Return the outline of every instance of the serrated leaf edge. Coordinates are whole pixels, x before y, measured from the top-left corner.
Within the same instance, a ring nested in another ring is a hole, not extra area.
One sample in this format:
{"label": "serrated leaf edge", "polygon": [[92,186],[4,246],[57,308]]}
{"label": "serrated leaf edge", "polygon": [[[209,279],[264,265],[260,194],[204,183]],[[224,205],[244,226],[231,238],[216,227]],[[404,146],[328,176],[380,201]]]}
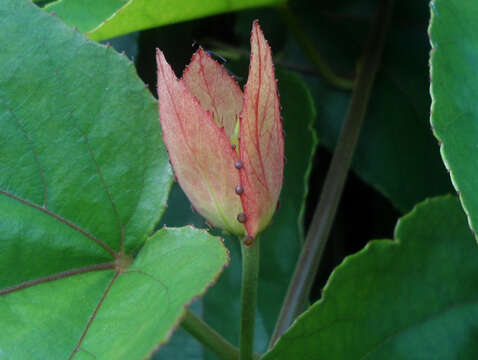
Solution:
{"label": "serrated leaf edge", "polygon": [[459,199],[461,205],[466,215],[468,225],[476,241],[478,242],[478,238],[476,232],[476,227],[472,219],[468,208],[464,200],[460,189],[455,178],[455,176],[449,164],[444,148],[443,140],[437,133],[434,128],[433,121],[434,123],[433,117],[436,101],[433,89],[432,82],[434,70],[432,61],[437,47],[432,37],[431,32],[436,16],[438,15],[435,4],[436,0],[431,0],[429,5],[430,9],[430,20],[427,32],[431,48],[430,53],[429,62],[430,74],[429,72],[430,80],[430,87],[429,89],[431,98],[430,119],[430,124],[433,135],[438,141],[438,143],[442,160],[446,169],[449,174],[451,182]]}
{"label": "serrated leaf edge", "polygon": [[288,333],[295,328],[303,317],[307,316],[311,309],[321,306],[328,298],[329,289],[336,280],[337,274],[347,270],[351,263],[358,261],[363,257],[366,257],[369,252],[377,246],[382,247],[396,248],[402,246],[402,240],[398,235],[399,230],[403,223],[414,217],[420,209],[427,206],[431,203],[443,201],[445,199],[452,199],[456,196],[449,194],[445,195],[429,198],[417,204],[410,212],[398,219],[394,231],[394,239],[373,239],[368,242],[363,249],[355,253],[345,257],[339,265],[332,272],[322,290],[321,298],[309,307],[309,308],[296,318],[287,331],[278,339],[273,348],[268,351],[264,356],[265,359],[268,354],[273,354],[285,338],[287,338]]}

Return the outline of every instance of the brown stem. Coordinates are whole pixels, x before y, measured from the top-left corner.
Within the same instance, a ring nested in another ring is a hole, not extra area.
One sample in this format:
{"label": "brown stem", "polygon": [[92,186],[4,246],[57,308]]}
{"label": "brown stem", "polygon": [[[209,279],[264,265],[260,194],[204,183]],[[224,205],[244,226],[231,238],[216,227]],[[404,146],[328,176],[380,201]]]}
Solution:
{"label": "brown stem", "polygon": [[394,0],[383,0],[373,29],[364,54],[363,61],[352,96],[345,121],[343,126],[321,194],[320,200],[317,206],[292,279],[277,322],[275,330],[269,346],[272,347],[277,340],[288,328],[293,321],[304,309],[308,301],[308,297],[332,226],[359,135],[362,123],[365,116],[375,78],[380,65],[387,32],[391,19]]}

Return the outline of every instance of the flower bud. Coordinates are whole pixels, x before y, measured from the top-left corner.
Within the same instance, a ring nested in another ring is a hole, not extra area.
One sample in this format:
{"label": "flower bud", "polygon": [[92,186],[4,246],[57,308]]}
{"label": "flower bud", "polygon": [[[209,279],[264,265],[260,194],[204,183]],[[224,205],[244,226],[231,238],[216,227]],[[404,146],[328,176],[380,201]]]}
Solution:
{"label": "flower bud", "polygon": [[267,226],[276,208],[282,184],[284,147],[280,109],[271,51],[256,20],[251,33],[251,55],[249,75],[244,94],[235,81],[221,65],[214,60],[201,48],[195,53],[182,78],[178,80],[161,51],[157,49],[159,115],[164,139],[177,180],[197,211],[213,225],[236,235],[248,235],[253,237]]}

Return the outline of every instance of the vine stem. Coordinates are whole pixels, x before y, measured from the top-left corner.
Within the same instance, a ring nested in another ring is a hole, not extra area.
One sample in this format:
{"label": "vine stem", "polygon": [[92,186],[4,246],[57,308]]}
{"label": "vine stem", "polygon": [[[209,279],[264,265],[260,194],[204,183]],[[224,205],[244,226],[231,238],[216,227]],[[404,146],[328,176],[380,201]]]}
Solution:
{"label": "vine stem", "polygon": [[283,20],[291,31],[304,52],[317,70],[327,82],[336,88],[342,90],[352,90],[354,86],[354,80],[342,77],[334,73],[334,72],[325,59],[321,56],[316,47],[302,27],[302,25],[293,12],[288,7],[287,3],[277,6],[277,9]]}
{"label": "vine stem", "polygon": [[364,52],[363,61],[359,71],[356,83],[343,127],[324,183],[319,202],[316,208],[290,284],[269,346],[272,347],[277,340],[288,328],[293,321],[306,307],[309,295],[335,216],[360,132],[361,126],[367,110],[371,92],[380,64],[387,33],[392,16],[394,0],[382,0],[379,13]]}
{"label": "vine stem", "polygon": [[220,358],[224,360],[239,360],[239,350],[225,339],[201,319],[194,314],[191,310],[187,309],[181,323],[181,327],[198,340],[203,345],[216,354]]}
{"label": "vine stem", "polygon": [[254,358],[253,348],[254,342],[254,333],[255,317],[257,301],[257,294],[259,269],[260,243],[258,238],[256,237],[251,246],[247,247],[241,239],[242,261],[242,278],[241,301],[241,316],[240,337],[239,341],[240,345],[240,360],[253,360]]}

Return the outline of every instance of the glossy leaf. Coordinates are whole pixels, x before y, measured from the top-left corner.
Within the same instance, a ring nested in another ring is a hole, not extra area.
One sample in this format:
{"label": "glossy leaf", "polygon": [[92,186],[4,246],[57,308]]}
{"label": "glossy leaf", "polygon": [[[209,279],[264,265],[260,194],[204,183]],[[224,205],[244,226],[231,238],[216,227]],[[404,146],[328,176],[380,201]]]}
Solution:
{"label": "glossy leaf", "polygon": [[[284,184],[280,199],[280,206],[273,218],[272,224],[260,235],[261,262],[256,335],[256,350],[261,353],[265,350],[281,306],[281,300],[284,296],[293,271],[303,238],[302,216],[304,209],[304,201],[308,191],[307,185],[311,162],[316,146],[316,139],[313,125],[316,120],[313,100],[305,84],[293,73],[278,70],[277,75],[283,108],[285,139],[285,153],[287,160],[284,170]],[[232,342],[238,344],[240,304],[240,286],[241,268],[240,249],[237,239],[228,239],[226,245],[231,253],[231,263],[220,278],[215,286],[211,288],[202,300],[198,310],[207,322]],[[186,222],[206,226],[201,218],[192,212],[188,200],[181,192],[178,186],[173,186],[168,208],[163,218],[164,223],[173,226],[180,226]],[[186,351],[191,356],[189,349],[196,349],[196,343],[185,334],[174,334],[172,344],[168,344],[165,349],[158,352],[157,359],[169,359],[170,354]],[[228,66],[234,73],[244,77],[247,72],[248,58],[241,63],[228,62]],[[205,349],[202,354],[194,352],[194,356],[184,358],[217,359]]]}
{"label": "glossy leaf", "polygon": [[468,215],[470,225],[475,233],[478,229],[478,182],[476,176],[478,169],[478,151],[476,144],[478,137],[478,110],[476,106],[478,95],[478,77],[476,73],[476,66],[478,59],[478,40],[475,34],[478,30],[478,25],[474,20],[478,15],[478,4],[474,2],[446,1],[431,1],[431,21],[430,30],[431,42],[433,49],[431,53],[431,93],[433,101],[431,112],[431,122],[434,128],[435,135],[441,144],[441,154],[444,162],[449,171],[455,188],[459,194],[464,208]]}
{"label": "glossy leaf", "polygon": [[48,5],[45,10],[56,13],[69,25],[78,27],[81,32],[88,33],[88,37],[95,40],[103,40],[136,31],[217,14],[261,6],[268,6],[283,2],[285,0],[215,0],[211,1],[189,0],[178,0],[172,2],[168,0],[104,0],[100,1],[88,0],[59,0]]}
{"label": "glossy leaf", "polygon": [[232,148],[224,129],[219,127],[214,120],[211,112],[205,110],[196,98],[189,91],[184,81],[178,80],[161,51],[159,49],[157,54],[158,74],[158,92],[159,114],[163,135],[176,176],[179,182],[196,210],[208,220],[212,225],[228,231],[234,234],[244,234],[244,227],[236,218],[238,214],[242,212],[240,197],[233,191],[240,183],[238,171],[235,166],[238,156],[236,151]]}
{"label": "glossy leaf", "polygon": [[386,240],[373,241],[357,254],[347,257],[341,265],[334,270],[323,292],[322,299],[309,308],[282,337],[264,359],[352,359],[429,360],[474,359],[478,353],[476,325],[478,318],[478,249],[468,228],[465,216],[456,198],[447,196],[425,201],[399,221],[396,228],[394,241]]}
{"label": "glossy leaf", "polygon": [[190,229],[162,230],[146,242],[165,207],[172,177],[157,118],[156,102],[138,78],[131,62],[111,49],[88,41],[79,33],[68,28],[58,19],[42,11],[28,1],[8,0],[0,2],[0,42],[7,45],[0,54],[0,255],[0,357],[11,359],[63,359],[94,356],[98,359],[114,358],[141,359],[167,338],[179,320],[184,306],[207,287],[228,260],[223,244],[203,232]]}
{"label": "glossy leaf", "polygon": [[267,226],[276,208],[282,186],[284,155],[284,143],[279,99],[278,95],[271,50],[256,20],[252,26],[251,39],[251,53],[248,80],[244,88],[244,102],[240,118],[240,138],[239,143],[240,157],[243,162],[243,167],[240,171],[241,183],[244,188],[244,192],[241,196],[241,200],[244,211],[247,215],[247,220],[244,225],[249,235],[254,236]]}
{"label": "glossy leaf", "polygon": [[[430,130],[429,115],[430,107],[428,65],[429,45],[426,32],[429,14],[427,1],[395,1],[394,16],[388,35],[382,62],[371,97],[352,165],[353,170],[363,180],[382,193],[400,212],[407,212],[417,203],[428,197],[452,192],[449,179],[437,151],[437,143]],[[377,7],[376,1],[351,1],[319,2],[312,0],[291,2],[289,7],[298,18],[302,27],[317,49],[337,74],[347,77],[353,77],[364,48]],[[301,75],[309,87],[316,102],[319,120],[316,124],[321,144],[332,151],[344,120],[350,99],[350,92],[336,89],[318,74],[290,31],[283,32],[289,28],[278,13],[265,9],[259,14],[255,11],[241,13],[237,32],[245,41],[248,37],[248,23],[259,16],[263,27],[272,33],[286,36],[284,48],[279,41],[274,53],[284,53],[275,65],[292,69]]]}

